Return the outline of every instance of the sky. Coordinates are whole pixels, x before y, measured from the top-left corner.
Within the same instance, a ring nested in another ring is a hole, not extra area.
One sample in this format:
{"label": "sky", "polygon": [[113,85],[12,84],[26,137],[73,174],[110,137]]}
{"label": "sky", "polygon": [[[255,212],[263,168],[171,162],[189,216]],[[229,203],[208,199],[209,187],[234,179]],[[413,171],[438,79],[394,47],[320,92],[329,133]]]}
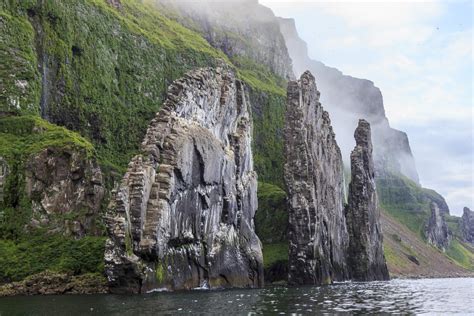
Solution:
{"label": "sky", "polygon": [[421,184],[425,187],[434,189],[446,198],[452,214],[462,215],[463,206],[474,208],[474,172],[473,157],[474,153],[473,126],[474,121],[473,108],[473,1],[363,1],[259,0],[260,3],[271,8],[277,16],[294,18],[300,35],[308,44],[310,57],[340,70],[345,74],[373,81],[382,91],[386,113],[392,127],[407,132],[416,162]]}

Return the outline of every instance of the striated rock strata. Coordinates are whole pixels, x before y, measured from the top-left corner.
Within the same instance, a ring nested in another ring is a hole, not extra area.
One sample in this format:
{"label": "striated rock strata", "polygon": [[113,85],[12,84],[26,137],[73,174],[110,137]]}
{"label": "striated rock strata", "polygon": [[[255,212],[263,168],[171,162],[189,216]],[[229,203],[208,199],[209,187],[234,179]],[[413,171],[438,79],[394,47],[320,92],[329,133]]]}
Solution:
{"label": "striated rock strata", "polygon": [[465,241],[470,243],[474,245],[474,212],[469,209],[468,207],[464,207],[463,211],[463,215],[462,215],[460,224],[461,226],[461,232],[463,237]]}
{"label": "striated rock strata", "polygon": [[284,172],[289,204],[289,284],[326,284],[345,279],[347,275],[347,267],[345,261],[345,255],[348,239],[343,209],[344,196],[343,183],[343,167],[341,153],[335,139],[328,113],[324,111],[319,101],[319,93],[316,86],[315,79],[309,72],[305,72],[298,81],[289,82],[288,87],[285,136],[285,160]]}
{"label": "striated rock strata", "polygon": [[360,120],[354,135],[356,142],[356,146],[351,154],[351,182],[349,186],[349,191],[348,204],[346,208],[346,213],[347,229],[349,234],[348,263],[350,270],[351,279],[359,281],[385,280],[389,279],[389,275],[382,247],[383,238],[381,230],[380,217],[380,212],[377,205],[377,196],[375,182],[375,176],[374,165],[372,155],[372,145],[370,124],[364,120]]}
{"label": "striated rock strata", "polygon": [[257,287],[263,285],[263,272],[261,244],[254,231],[253,219],[257,206],[257,183],[253,165],[251,143],[252,122],[244,86],[229,68],[206,68],[189,73],[182,79],[176,81],[170,86],[168,96],[162,108],[150,125],[142,145],[142,154],[133,158],[109,208],[107,216],[108,240],[106,244],[105,263],[110,286],[113,292],[145,292],[157,289],[175,290],[202,287]]}
{"label": "striated rock strata", "polygon": [[441,212],[439,207],[436,203],[432,202],[430,206],[431,210],[431,215],[425,228],[425,235],[429,243],[439,248],[444,251],[449,245],[451,237],[448,227],[445,220],[444,214]]}

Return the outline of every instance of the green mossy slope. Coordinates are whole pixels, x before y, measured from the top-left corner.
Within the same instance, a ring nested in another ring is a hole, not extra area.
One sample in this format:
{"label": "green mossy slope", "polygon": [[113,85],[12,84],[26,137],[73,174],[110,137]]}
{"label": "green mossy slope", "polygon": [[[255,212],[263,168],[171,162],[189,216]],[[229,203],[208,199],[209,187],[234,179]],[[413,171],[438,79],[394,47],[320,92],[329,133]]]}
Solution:
{"label": "green mossy slope", "polygon": [[[432,190],[423,188],[404,176],[393,176],[389,178],[377,180],[377,189],[380,205],[388,214],[415,234],[420,241],[426,243],[426,239],[424,234],[425,226],[430,216],[431,212],[430,206],[431,202],[443,203],[444,199],[439,194]],[[445,215],[448,226],[454,236],[449,247],[443,255],[445,255],[458,265],[469,270],[474,270],[474,254],[459,241],[459,230],[458,226],[459,218],[453,216]],[[408,262],[406,257],[397,256],[397,252],[388,245],[385,250],[386,258],[389,265],[403,269],[399,262],[405,262],[405,267]],[[410,246],[405,244],[403,253],[412,255],[416,258],[416,253],[410,253],[411,249]],[[393,236],[385,236],[385,238],[393,238]],[[426,247],[433,247],[433,246],[426,244]]]}

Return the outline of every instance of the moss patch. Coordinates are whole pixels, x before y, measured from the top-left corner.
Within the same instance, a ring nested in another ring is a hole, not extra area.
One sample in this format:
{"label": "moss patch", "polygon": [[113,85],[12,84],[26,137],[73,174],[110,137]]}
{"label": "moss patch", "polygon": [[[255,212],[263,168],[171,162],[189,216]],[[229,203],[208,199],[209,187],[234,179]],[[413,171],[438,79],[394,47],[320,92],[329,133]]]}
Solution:
{"label": "moss patch", "polygon": [[78,134],[56,125],[50,123],[36,116],[21,116],[19,117],[14,116],[8,117],[0,118],[0,155],[9,161],[15,161],[24,159],[46,148],[52,147],[57,148],[72,148],[85,151],[90,158],[94,153],[94,148],[92,144]]}
{"label": "moss patch", "polygon": [[265,268],[269,268],[276,263],[281,261],[288,262],[288,242],[283,242],[285,243],[265,244],[263,246],[263,252],[264,266]]}
{"label": "moss patch", "polygon": [[14,16],[5,11],[1,4],[0,6],[0,108],[0,113],[34,114],[39,112],[40,85],[40,77],[37,67],[37,57],[35,52],[34,37],[34,30],[25,16]]}
{"label": "moss patch", "polygon": [[103,255],[105,248],[105,237],[87,237],[77,240],[59,235],[46,235],[38,233],[32,234],[17,241],[5,240],[0,240],[0,282],[8,282],[21,280],[28,276],[47,270],[58,272],[65,272],[77,275],[87,273],[103,273]]}
{"label": "moss patch", "polygon": [[450,245],[446,251],[446,254],[458,264],[464,268],[469,270],[474,271],[474,254],[465,247],[462,242],[458,241],[457,239],[453,239]]}
{"label": "moss patch", "polygon": [[263,243],[285,242],[287,238],[288,218],[288,214],[286,202],[286,193],[277,186],[267,183],[259,182],[258,189],[258,209],[255,218],[255,227],[257,235]]}

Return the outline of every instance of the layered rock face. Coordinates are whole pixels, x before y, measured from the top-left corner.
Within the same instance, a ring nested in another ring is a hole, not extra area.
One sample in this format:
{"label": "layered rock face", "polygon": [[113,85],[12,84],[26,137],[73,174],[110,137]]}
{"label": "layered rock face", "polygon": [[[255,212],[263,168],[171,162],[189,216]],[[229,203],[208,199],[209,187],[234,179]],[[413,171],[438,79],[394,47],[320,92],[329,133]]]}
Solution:
{"label": "layered rock face", "polygon": [[149,127],[142,145],[143,154],[133,158],[126,174],[109,208],[107,218],[108,238],[105,256],[106,272],[113,292],[144,292],[161,288],[170,290],[189,289],[200,287],[255,287],[263,285],[263,272],[261,244],[254,231],[253,219],[257,206],[256,192],[257,188],[256,174],[253,170],[251,139],[252,125],[246,93],[243,85],[227,67],[201,69],[190,73],[170,86],[167,100]]}
{"label": "layered rock face", "polygon": [[322,94],[321,101],[331,115],[334,129],[337,135],[337,139],[344,157],[349,157],[353,144],[352,134],[358,123],[359,118],[363,118],[370,123],[373,131],[374,161],[377,178],[384,178],[389,177],[393,174],[401,173],[418,184],[419,178],[407,135],[401,131],[391,128],[385,114],[383,98],[379,88],[375,87],[373,82],[345,75],[337,69],[329,67],[320,62],[311,60],[308,55],[307,45],[298,35],[294,20],[279,18],[280,28],[287,45],[290,56],[292,58],[294,71],[297,76],[308,69],[317,77],[318,87]]}
{"label": "layered rock face", "polygon": [[382,247],[383,239],[380,221],[380,211],[378,210],[374,166],[372,155],[372,145],[370,124],[364,120],[360,120],[354,135],[356,142],[356,146],[351,154],[351,182],[349,186],[349,191],[348,204],[346,208],[346,214],[347,228],[349,235],[348,261],[351,279],[359,281],[386,280],[390,279]]}
{"label": "layered rock face", "polygon": [[451,237],[448,227],[445,220],[444,215],[440,210],[439,206],[436,203],[432,202],[430,206],[431,208],[431,215],[426,226],[425,233],[428,242],[444,251],[449,245]]}
{"label": "layered rock face", "polygon": [[461,230],[464,240],[474,245],[474,212],[469,209],[470,208],[464,207],[460,225],[461,225]]}
{"label": "layered rock face", "polygon": [[319,101],[319,93],[316,87],[315,79],[309,72],[305,72],[298,81],[289,82],[288,87],[285,135],[285,160],[284,172],[289,204],[289,284],[326,284],[347,278],[347,271],[345,253],[347,247],[348,239],[343,208],[344,199],[343,178],[343,167],[341,153],[335,139],[328,113],[324,111]]}
{"label": "layered rock face", "polygon": [[25,173],[26,193],[31,202],[33,214],[29,226],[36,228],[47,228],[50,233],[60,233],[76,237],[99,234],[100,229],[95,222],[98,217],[105,191],[101,170],[95,160],[87,158],[87,154],[83,151],[65,148],[47,148],[29,158],[25,167]]}

